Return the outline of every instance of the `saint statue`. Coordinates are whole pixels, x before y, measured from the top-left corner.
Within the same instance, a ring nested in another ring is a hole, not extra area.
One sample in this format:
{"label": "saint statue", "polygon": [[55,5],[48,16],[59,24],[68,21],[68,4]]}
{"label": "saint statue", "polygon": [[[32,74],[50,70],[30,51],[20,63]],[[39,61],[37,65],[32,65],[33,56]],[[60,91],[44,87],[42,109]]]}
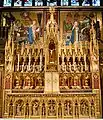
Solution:
{"label": "saint statue", "polygon": [[12,116],[13,114],[13,105],[14,104],[10,103],[9,108],[9,115]]}
{"label": "saint statue", "polygon": [[44,104],[43,102],[42,107],[42,115],[45,116],[46,112],[45,102]]}
{"label": "saint statue", "polygon": [[92,99],[91,106],[91,116],[94,117],[95,115],[95,110],[94,101]]}
{"label": "saint statue", "polygon": [[29,104],[27,102],[26,106],[25,115],[29,115]]}
{"label": "saint statue", "polygon": [[49,62],[51,63],[55,63],[56,52],[55,49],[55,44],[53,40],[51,40],[49,44]]}
{"label": "saint statue", "polygon": [[60,102],[58,105],[58,117],[62,117],[62,106]]}
{"label": "saint statue", "polygon": [[21,116],[21,105],[19,104],[17,104],[16,110],[16,114],[17,116]]}
{"label": "saint statue", "polygon": [[75,107],[75,116],[78,117],[79,113],[79,109],[77,101],[76,100]]}
{"label": "saint statue", "polygon": [[32,106],[32,113],[34,116],[38,115],[38,102],[35,102]]}
{"label": "saint statue", "polygon": [[72,115],[72,105],[71,101],[68,101],[67,104],[67,113],[68,115]]}

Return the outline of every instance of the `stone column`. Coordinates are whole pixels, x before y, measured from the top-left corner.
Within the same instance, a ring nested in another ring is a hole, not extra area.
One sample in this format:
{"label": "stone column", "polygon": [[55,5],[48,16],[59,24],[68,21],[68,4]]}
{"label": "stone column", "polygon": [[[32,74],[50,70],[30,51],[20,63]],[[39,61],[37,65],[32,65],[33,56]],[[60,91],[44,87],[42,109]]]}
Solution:
{"label": "stone column", "polygon": [[0,118],[2,118],[2,114],[3,104],[3,65],[0,65]]}

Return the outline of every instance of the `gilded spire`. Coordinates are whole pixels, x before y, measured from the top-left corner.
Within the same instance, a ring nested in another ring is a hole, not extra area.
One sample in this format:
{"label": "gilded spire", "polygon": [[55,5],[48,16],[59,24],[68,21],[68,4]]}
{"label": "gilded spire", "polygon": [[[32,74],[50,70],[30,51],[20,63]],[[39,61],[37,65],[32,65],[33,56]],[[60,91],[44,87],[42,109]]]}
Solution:
{"label": "gilded spire", "polygon": [[54,8],[50,7],[49,11],[50,13],[50,18],[47,23],[46,29],[47,33],[47,37],[51,38],[49,37],[55,37],[55,36],[57,33],[58,27],[56,22],[54,18],[54,14],[55,10]]}

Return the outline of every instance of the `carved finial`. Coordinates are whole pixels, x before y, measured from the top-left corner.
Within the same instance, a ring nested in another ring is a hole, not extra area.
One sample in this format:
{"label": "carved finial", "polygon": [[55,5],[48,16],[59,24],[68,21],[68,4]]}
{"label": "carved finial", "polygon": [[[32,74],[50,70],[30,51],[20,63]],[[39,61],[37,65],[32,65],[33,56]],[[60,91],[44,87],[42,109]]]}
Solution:
{"label": "carved finial", "polygon": [[54,17],[55,9],[52,7],[51,6],[49,10],[51,15],[50,16],[50,21],[54,22],[52,21],[54,21]]}
{"label": "carved finial", "polygon": [[52,15],[55,11],[55,8],[54,7],[50,7],[49,10],[49,11]]}
{"label": "carved finial", "polygon": [[54,15],[55,9],[52,7],[51,6],[49,10],[50,14],[50,18],[47,23],[46,30],[47,28],[46,32],[47,30],[47,37],[50,38],[54,38],[56,36],[58,28],[57,24],[54,18]]}

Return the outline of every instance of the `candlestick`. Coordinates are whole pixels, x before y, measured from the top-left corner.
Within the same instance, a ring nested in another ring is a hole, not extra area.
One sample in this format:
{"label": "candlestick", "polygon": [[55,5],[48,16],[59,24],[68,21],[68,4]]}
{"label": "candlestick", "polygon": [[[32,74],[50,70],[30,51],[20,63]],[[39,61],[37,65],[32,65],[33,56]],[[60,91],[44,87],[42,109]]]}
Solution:
{"label": "candlestick", "polygon": [[33,68],[33,72],[35,72],[35,63],[34,61]]}
{"label": "candlestick", "polygon": [[75,55],[73,51],[73,65],[75,61]]}
{"label": "candlestick", "polygon": [[19,71],[19,61],[20,57],[18,53],[18,66],[17,71]]}
{"label": "candlestick", "polygon": [[27,44],[27,56],[29,53],[29,46]]}
{"label": "candlestick", "polygon": [[31,59],[31,55],[29,53],[29,63],[28,66],[29,64],[28,69],[30,72],[30,65]]}
{"label": "candlestick", "polygon": [[40,53],[40,72],[42,69],[42,53]]}
{"label": "candlestick", "polygon": [[83,54],[82,43],[81,41],[80,43],[80,48],[81,54]]}
{"label": "candlestick", "polygon": [[65,70],[64,65],[65,65],[64,60],[64,49],[62,52],[62,70],[64,71]]}
{"label": "candlestick", "polygon": [[75,51],[77,55],[77,43],[75,41]]}
{"label": "candlestick", "polygon": [[85,66],[85,72],[87,70],[86,63],[86,54],[84,54],[84,58]]}
{"label": "candlestick", "polygon": [[3,16],[3,28],[6,24],[6,20]]}
{"label": "candlestick", "polygon": [[70,43],[70,54],[72,54],[72,47]]}
{"label": "candlestick", "polygon": [[21,51],[21,55],[23,55],[24,48],[24,44],[22,43]]}
{"label": "candlestick", "polygon": [[75,61],[73,65],[74,67],[74,71],[76,71],[76,63]]}
{"label": "candlestick", "polygon": [[32,46],[32,56],[34,53],[34,48]]}
{"label": "candlestick", "polygon": [[23,61],[22,67],[22,71],[21,72],[25,71],[24,70],[24,63]]}
{"label": "candlestick", "polygon": [[70,73],[72,71],[71,68],[71,63],[69,63]]}
{"label": "candlestick", "polygon": [[80,62],[81,54],[79,50],[79,54],[78,58],[79,56],[79,60]]}

